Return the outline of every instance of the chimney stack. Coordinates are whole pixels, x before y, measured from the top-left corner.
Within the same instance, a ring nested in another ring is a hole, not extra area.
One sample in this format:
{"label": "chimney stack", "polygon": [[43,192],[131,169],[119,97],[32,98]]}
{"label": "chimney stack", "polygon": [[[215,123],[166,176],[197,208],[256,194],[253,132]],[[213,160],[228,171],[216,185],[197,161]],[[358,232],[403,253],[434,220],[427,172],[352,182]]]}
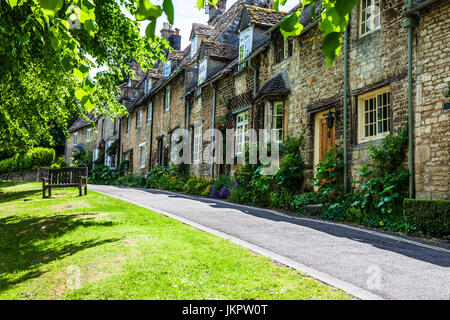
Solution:
{"label": "chimney stack", "polygon": [[160,32],[162,37],[168,40],[171,35],[175,34],[175,32],[172,28],[172,25],[167,22],[165,22],[164,21],[162,30]]}
{"label": "chimney stack", "polygon": [[169,39],[170,46],[171,46],[173,50],[181,50],[181,40],[180,29],[176,28],[174,33],[171,36],[170,34],[168,41]]}

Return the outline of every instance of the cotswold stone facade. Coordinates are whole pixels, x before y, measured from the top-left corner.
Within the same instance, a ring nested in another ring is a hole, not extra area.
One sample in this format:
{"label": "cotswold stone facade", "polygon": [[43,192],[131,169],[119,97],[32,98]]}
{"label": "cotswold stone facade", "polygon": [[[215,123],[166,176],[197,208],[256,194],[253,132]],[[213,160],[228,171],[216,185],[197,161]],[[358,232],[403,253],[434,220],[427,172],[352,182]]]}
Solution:
{"label": "cotswold stone facade", "polygon": [[419,24],[416,30],[416,38],[414,54],[415,64],[414,72],[415,118],[415,157],[416,191],[417,197],[427,199],[450,199],[450,99],[443,96],[450,82],[450,1],[441,1],[435,5],[421,11]]}
{"label": "cotswold stone facade", "polygon": [[[156,166],[170,164],[170,152],[175,129],[187,129],[191,135],[191,159],[190,172],[192,176],[217,177],[221,174],[232,174],[238,165],[214,164],[200,160],[210,159],[211,151],[206,148],[210,143],[207,138],[202,141],[196,138],[213,128],[225,133],[226,129],[276,129],[280,140],[303,135],[303,151],[306,161],[307,178],[313,178],[314,168],[331,146],[344,147],[344,71],[348,69],[347,96],[347,116],[348,184],[359,179],[359,170],[368,159],[367,146],[379,143],[384,136],[395,132],[408,125],[408,39],[405,18],[413,22],[413,67],[414,157],[407,160],[413,162],[415,191],[418,198],[433,199],[449,199],[450,145],[448,98],[443,95],[450,81],[450,28],[449,24],[450,10],[448,1],[414,3],[416,9],[407,11],[407,0],[380,0],[377,6],[364,7],[368,2],[362,2],[351,12],[348,30],[348,49],[346,59],[343,48],[332,67],[327,69],[321,47],[322,35],[311,12],[311,7],[305,7],[299,19],[306,30],[297,37],[284,39],[279,30],[279,23],[290,12],[276,12],[271,9],[273,1],[240,0],[226,10],[226,0],[220,0],[217,8],[210,7],[208,25],[193,23],[190,37],[191,45],[181,51],[178,32],[166,24],[161,34],[172,43],[174,50],[167,54],[168,64],[159,63],[154,69],[145,72],[136,67],[137,79],[122,86],[122,95],[119,99],[128,109],[130,115],[120,120],[120,147],[118,153],[119,161],[129,160],[131,172],[143,175]],[[299,190],[312,189],[311,185],[306,182]],[[79,131],[82,137],[84,128],[74,128],[73,132]],[[235,136],[235,144],[246,140]],[[330,116],[334,122],[329,125]]]}

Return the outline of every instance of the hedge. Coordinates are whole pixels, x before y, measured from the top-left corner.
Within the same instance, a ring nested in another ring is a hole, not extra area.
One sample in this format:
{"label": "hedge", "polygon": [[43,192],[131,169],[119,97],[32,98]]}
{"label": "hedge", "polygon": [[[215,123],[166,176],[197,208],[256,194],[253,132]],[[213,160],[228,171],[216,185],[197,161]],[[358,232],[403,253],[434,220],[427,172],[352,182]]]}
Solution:
{"label": "hedge", "polygon": [[11,158],[0,161],[0,173],[8,173],[12,172],[28,170],[33,168],[42,167],[48,167],[52,165],[55,161],[55,150],[46,148],[42,148],[38,147],[30,150],[25,154],[17,154]]}
{"label": "hedge", "polygon": [[408,223],[426,234],[437,236],[443,236],[450,235],[450,201],[444,200],[427,200],[405,199],[404,202],[404,208],[405,218]]}

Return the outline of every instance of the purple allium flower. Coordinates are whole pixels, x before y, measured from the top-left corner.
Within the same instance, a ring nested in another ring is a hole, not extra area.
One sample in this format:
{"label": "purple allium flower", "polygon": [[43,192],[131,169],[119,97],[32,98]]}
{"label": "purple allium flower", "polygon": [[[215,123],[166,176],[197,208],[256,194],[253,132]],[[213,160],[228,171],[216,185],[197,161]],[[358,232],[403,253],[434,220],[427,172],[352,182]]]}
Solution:
{"label": "purple allium flower", "polygon": [[209,197],[212,198],[218,198],[218,194],[214,187],[214,185],[210,185],[210,190]]}
{"label": "purple allium flower", "polygon": [[222,199],[226,199],[229,198],[230,194],[230,191],[224,186],[222,187],[221,187],[217,193],[217,196]]}

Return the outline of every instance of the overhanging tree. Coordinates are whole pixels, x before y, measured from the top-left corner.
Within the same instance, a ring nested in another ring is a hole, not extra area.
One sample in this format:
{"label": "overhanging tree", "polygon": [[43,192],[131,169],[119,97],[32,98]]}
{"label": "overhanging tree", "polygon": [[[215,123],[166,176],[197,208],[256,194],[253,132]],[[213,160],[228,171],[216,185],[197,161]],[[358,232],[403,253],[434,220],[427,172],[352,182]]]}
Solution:
{"label": "overhanging tree", "polygon": [[[117,85],[132,74],[129,63],[132,57],[144,68],[153,66],[155,62],[163,58],[163,49],[168,47],[167,41],[155,36],[156,21],[165,13],[170,23],[174,23],[175,12],[172,0],[162,0],[160,5],[154,4],[149,0],[0,0],[0,64],[1,68],[0,79],[0,152],[25,150],[43,139],[50,139],[50,130],[53,125],[64,126],[69,116],[74,113],[84,115],[90,111],[120,115],[125,113],[124,108],[116,102],[115,97],[118,91]],[[328,66],[332,65],[340,51],[343,33],[348,23],[349,14],[359,0],[299,0],[298,10],[285,17],[280,24],[281,33],[286,37],[299,35],[303,29],[298,19],[305,5],[321,6],[322,10],[319,19],[319,29],[323,32],[322,47]],[[145,37],[140,37],[138,21],[149,21]],[[89,76],[91,68],[100,68],[108,70],[99,73],[93,78]],[[274,0],[274,9],[278,11],[280,5],[284,5],[287,0]],[[199,9],[203,8],[207,0],[195,0]],[[123,13],[124,8],[135,17],[136,22]],[[219,0],[208,0],[209,4],[216,5]]]}

